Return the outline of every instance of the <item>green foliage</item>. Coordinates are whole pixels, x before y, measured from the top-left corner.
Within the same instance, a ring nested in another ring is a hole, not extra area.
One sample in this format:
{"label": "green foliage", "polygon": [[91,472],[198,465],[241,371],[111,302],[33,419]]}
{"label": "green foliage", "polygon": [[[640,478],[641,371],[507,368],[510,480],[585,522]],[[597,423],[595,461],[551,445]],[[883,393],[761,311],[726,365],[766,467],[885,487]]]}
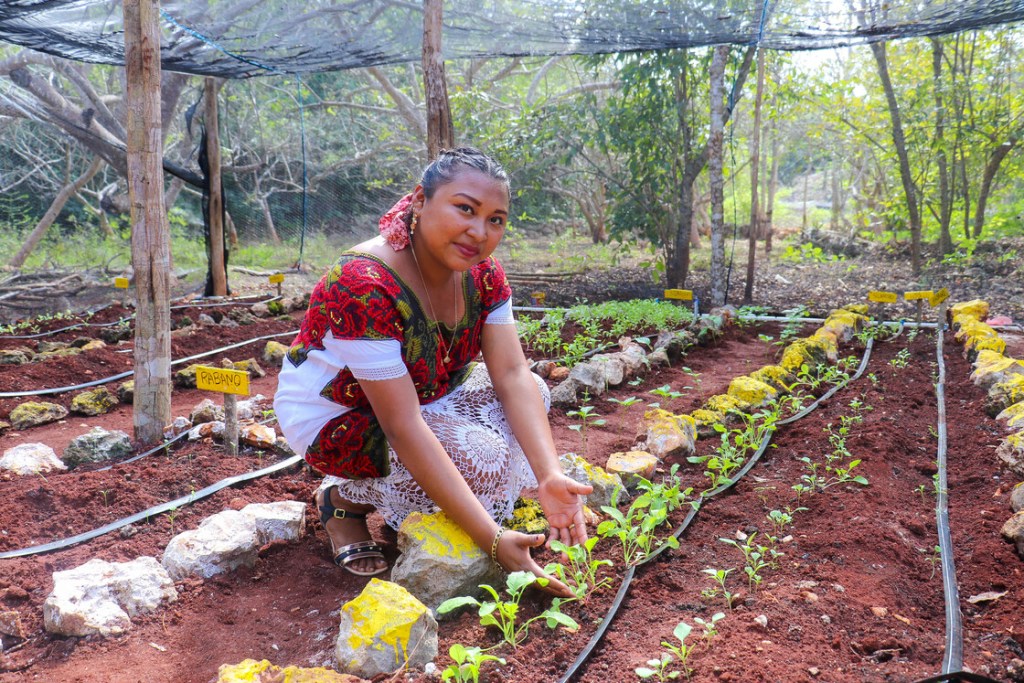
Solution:
{"label": "green foliage", "polygon": [[588,538],[583,544],[568,546],[561,542],[556,540],[551,541],[552,550],[566,555],[569,563],[568,567],[558,563],[552,563],[545,566],[545,571],[553,574],[569,586],[578,600],[585,602],[592,593],[611,584],[611,578],[606,576],[598,579],[598,572],[601,567],[614,565],[610,560],[594,559],[592,552],[599,538],[596,536]]}
{"label": "green foliage", "polygon": [[506,591],[510,599],[505,602],[494,588],[486,584],[479,586],[491,596],[492,600],[482,602],[471,596],[456,597],[445,601],[438,606],[437,613],[444,614],[467,605],[477,606],[481,625],[485,626],[495,626],[500,630],[505,641],[516,648],[527,636],[529,627],[533,622],[543,619],[548,627],[553,629],[560,625],[573,630],[578,629],[578,624],[569,616],[561,613],[560,608],[564,601],[559,598],[553,599],[552,606],[540,614],[520,624],[517,623],[520,601],[527,587],[535,584],[543,586],[548,580],[537,577],[528,571],[519,571],[510,573],[506,580]]}
{"label": "green foliage", "polygon": [[479,683],[480,667],[484,662],[493,661],[501,665],[506,665],[505,659],[485,653],[478,647],[466,647],[461,644],[455,643],[449,650],[449,656],[453,659],[454,663],[446,668],[442,673],[442,681],[454,680],[458,683]]}
{"label": "green foliage", "polygon": [[803,243],[797,247],[791,245],[787,246],[785,251],[779,256],[780,260],[792,263],[826,263],[844,261],[846,256],[833,254],[826,254],[821,248],[810,243]]}
{"label": "green foliage", "polygon": [[745,559],[744,571],[747,575],[750,588],[754,591],[764,581],[761,572],[768,568],[778,568],[778,559],[784,554],[774,549],[774,544],[766,546],[753,542],[758,533],[753,533],[740,540],[725,538],[719,538],[721,542],[731,545],[741,551]]}
{"label": "green foliage", "polygon": [[626,513],[621,512],[616,506],[620,491],[618,488],[613,496],[612,506],[602,506],[601,510],[609,517],[598,525],[597,534],[605,538],[612,537],[619,539],[622,548],[625,565],[639,564],[644,561],[654,552],[663,546],[678,548],[678,541],[673,535],[659,540],[656,531],[659,526],[667,523],[670,509],[670,502],[667,496],[661,497],[656,495],[640,496],[631,504]]}

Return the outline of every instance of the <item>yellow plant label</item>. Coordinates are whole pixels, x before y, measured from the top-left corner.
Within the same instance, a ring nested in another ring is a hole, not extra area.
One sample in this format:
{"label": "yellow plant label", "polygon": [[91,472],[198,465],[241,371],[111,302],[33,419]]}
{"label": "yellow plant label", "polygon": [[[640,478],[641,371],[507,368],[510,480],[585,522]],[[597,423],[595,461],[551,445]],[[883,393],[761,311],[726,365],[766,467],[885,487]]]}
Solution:
{"label": "yellow plant label", "polygon": [[277,274],[270,275],[268,279],[270,284],[276,284],[283,283],[285,278],[284,273],[275,273]]}
{"label": "yellow plant label", "polygon": [[919,300],[930,300],[934,296],[934,292],[930,290],[923,290],[919,291],[909,291],[904,293],[904,299],[908,301]]}
{"label": "yellow plant label", "polygon": [[667,299],[687,301],[691,301],[693,298],[693,294],[692,290],[676,289],[668,289],[664,291],[664,298]]}
{"label": "yellow plant label", "polygon": [[196,370],[196,383],[198,389],[234,394],[249,395],[249,374],[245,371],[217,368],[205,366],[198,366]]}
{"label": "yellow plant label", "polygon": [[116,277],[114,280],[114,284],[115,288],[125,289],[129,289],[129,279],[124,277]]}
{"label": "yellow plant label", "polygon": [[870,302],[885,303],[896,303],[898,298],[897,293],[877,290],[868,291],[868,298]]}
{"label": "yellow plant label", "polygon": [[947,288],[943,288],[931,295],[929,302],[932,307],[938,306],[940,304],[944,301],[949,298],[950,294]]}

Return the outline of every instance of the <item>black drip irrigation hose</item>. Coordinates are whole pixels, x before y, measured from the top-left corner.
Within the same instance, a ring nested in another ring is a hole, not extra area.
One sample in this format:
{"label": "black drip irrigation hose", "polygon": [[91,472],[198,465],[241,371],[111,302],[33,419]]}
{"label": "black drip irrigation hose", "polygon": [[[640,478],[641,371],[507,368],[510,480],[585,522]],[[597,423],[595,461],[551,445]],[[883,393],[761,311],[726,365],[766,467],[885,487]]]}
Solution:
{"label": "black drip irrigation hose", "polygon": [[[126,378],[134,375],[134,369],[112,376],[76,385],[56,388],[35,390],[24,392],[0,392],[0,398],[16,398],[34,396],[58,394],[100,385]],[[271,334],[249,339],[230,345],[170,362],[171,367],[224,352],[256,342],[284,336],[293,336],[297,334],[298,330],[287,332]]]}
{"label": "black drip irrigation hose", "polygon": [[[691,509],[684,520],[672,535],[678,539],[690,525],[705,501],[731,488],[757,463],[767,448],[776,428],[796,421],[806,416],[838,391],[857,379],[862,375],[868,364],[873,347],[874,339],[869,339],[861,362],[855,374],[841,383],[834,386],[808,406],[796,414],[777,423],[766,433],[756,451],[730,481],[702,495],[693,502]],[[608,612],[601,622],[593,636],[564,675],[559,679],[558,683],[567,683],[589,657],[602,638],[617,612],[627,593],[637,567],[649,563],[669,546],[663,545],[642,562],[629,567],[624,575],[618,592]]]}
{"label": "black drip irrigation hose", "polygon": [[[51,336],[63,332],[86,327],[95,327],[100,328],[118,325],[134,319],[135,313],[112,322],[100,323],[83,322],[57,329],[30,335],[0,335],[0,339],[27,340]],[[240,304],[239,299],[210,303],[172,305],[169,310],[178,310],[188,308],[207,308],[228,306]],[[268,303],[283,298],[279,296],[275,296],[258,303]],[[239,297],[243,299],[252,297]]]}
{"label": "black drip irrigation hose", "polygon": [[99,528],[60,540],[45,544],[12,551],[0,552],[0,560],[39,554],[63,549],[100,536],[128,525],[200,500],[228,487],[265,476],[303,462],[302,456],[296,455],[283,461],[259,470],[226,478],[189,495],[151,507],[128,517],[110,523]]}

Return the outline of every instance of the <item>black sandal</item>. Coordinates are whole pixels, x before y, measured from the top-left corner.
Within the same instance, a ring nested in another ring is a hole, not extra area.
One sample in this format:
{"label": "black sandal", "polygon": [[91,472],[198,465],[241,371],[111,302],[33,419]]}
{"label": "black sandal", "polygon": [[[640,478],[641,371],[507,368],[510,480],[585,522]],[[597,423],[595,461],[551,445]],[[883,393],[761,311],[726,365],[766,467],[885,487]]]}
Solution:
{"label": "black sandal", "polygon": [[[358,576],[373,576],[389,570],[387,566],[369,571],[358,571],[348,565],[354,561],[365,558],[380,559],[385,559],[381,546],[371,539],[345,545],[335,550],[333,538],[328,533],[328,538],[331,544],[335,564]],[[331,493],[337,486],[331,486],[323,491],[323,502],[317,505],[320,512],[320,518],[326,532],[326,525],[332,519],[346,519],[365,520],[367,515],[344,510],[336,507],[331,502]]]}

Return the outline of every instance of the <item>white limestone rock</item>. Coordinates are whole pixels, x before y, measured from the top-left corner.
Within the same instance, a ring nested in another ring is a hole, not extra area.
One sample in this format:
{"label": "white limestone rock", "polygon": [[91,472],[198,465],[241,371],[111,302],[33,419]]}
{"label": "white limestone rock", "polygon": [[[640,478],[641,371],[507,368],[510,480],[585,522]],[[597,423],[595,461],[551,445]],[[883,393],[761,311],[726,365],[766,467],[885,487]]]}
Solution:
{"label": "white limestone rock", "polygon": [[260,546],[275,541],[293,541],[298,540],[303,536],[305,525],[306,504],[298,501],[281,501],[270,503],[255,503],[245,506],[241,512],[252,517],[256,524],[257,538]]}
{"label": "white limestone rock", "polygon": [[131,628],[131,617],[153,611],[162,605],[177,599],[177,593],[168,574],[153,557],[144,557],[125,563],[111,563],[96,558],[74,569],[53,573],[54,588],[43,604],[44,626],[46,631],[53,634],[69,636],[85,636],[97,634],[104,636],[120,635]]}
{"label": "white limestone rock", "polygon": [[28,475],[43,474],[53,471],[65,471],[67,467],[50,446],[40,443],[25,443],[5,450],[3,456],[0,460],[0,469],[8,470],[20,475]]}

